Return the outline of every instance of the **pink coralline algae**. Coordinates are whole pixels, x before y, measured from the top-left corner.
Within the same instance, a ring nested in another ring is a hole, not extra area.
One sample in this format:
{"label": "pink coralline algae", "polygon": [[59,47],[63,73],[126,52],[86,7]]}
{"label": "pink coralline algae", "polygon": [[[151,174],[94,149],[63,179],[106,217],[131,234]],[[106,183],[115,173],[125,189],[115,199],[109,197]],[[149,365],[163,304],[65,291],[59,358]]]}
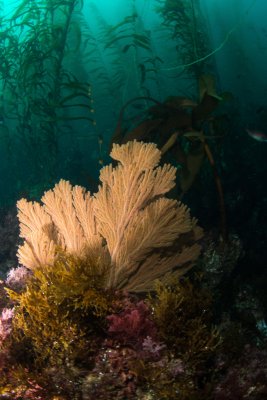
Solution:
{"label": "pink coralline algae", "polygon": [[107,317],[109,324],[108,333],[114,338],[118,340],[121,344],[125,344],[130,345],[136,348],[140,348],[142,346],[143,342],[148,336],[152,339],[155,339],[156,335],[156,327],[153,321],[150,319],[151,313],[150,309],[144,301],[140,301],[135,304],[129,302],[126,307],[123,311],[117,314],[113,314]]}
{"label": "pink coralline algae", "polygon": [[156,359],[160,357],[162,352],[166,347],[167,346],[163,344],[155,341],[149,336],[147,336],[144,340],[142,344],[142,347],[145,355],[146,355],[150,358],[154,358]]}
{"label": "pink coralline algae", "polygon": [[8,272],[6,281],[5,282],[7,286],[14,290],[20,290],[24,288],[26,284],[27,279],[31,276],[32,272],[23,266],[18,266],[17,268],[13,268]]}
{"label": "pink coralline algae", "polygon": [[0,318],[0,344],[8,337],[11,331],[12,327],[12,320],[14,313],[14,309],[3,308]]}

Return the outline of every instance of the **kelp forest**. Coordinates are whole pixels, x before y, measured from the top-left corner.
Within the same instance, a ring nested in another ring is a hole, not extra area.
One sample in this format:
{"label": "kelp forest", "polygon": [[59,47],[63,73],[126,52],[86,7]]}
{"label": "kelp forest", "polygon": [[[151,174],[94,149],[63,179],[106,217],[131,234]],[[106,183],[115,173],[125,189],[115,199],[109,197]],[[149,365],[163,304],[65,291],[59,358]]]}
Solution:
{"label": "kelp forest", "polygon": [[[134,0],[129,2],[128,13],[117,25],[111,25],[101,14],[95,3],[84,4],[80,1],[26,1],[20,3],[7,15],[1,14],[1,133],[3,172],[1,202],[5,204],[26,193],[32,198],[36,198],[62,176],[90,185],[96,178],[99,167],[106,161],[113,142],[120,143],[135,139],[155,142],[163,148],[167,158],[174,158],[181,166],[181,192],[187,191],[193,182],[204,159],[205,146],[209,147],[210,140],[221,142],[224,135],[224,116],[212,117],[213,111],[219,109],[230,94],[216,92],[216,71],[210,57],[205,61],[197,61],[209,52],[208,37],[198,2],[157,2],[153,10],[159,21],[160,30],[154,34],[146,26]],[[166,62],[162,45],[167,39],[172,50],[172,63],[181,64],[178,69],[169,72],[164,69]],[[170,92],[165,89],[175,81],[175,90]]]}
{"label": "kelp forest", "polygon": [[17,0],[9,2],[0,0],[0,399],[21,400],[89,400],[93,399],[188,400],[263,400],[267,398],[267,363],[266,228],[267,85],[262,78],[267,59],[266,32],[263,17],[267,10],[260,0],[242,2],[197,0]]}

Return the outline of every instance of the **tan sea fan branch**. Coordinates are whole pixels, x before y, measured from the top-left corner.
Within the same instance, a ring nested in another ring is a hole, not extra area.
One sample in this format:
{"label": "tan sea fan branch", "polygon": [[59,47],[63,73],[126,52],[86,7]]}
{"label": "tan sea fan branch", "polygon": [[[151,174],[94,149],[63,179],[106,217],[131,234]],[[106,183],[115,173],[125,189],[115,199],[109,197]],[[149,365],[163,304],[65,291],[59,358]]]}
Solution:
{"label": "tan sea fan branch", "polygon": [[136,291],[151,290],[155,280],[160,278],[165,281],[174,276],[179,276],[192,267],[200,252],[200,245],[196,243],[202,237],[202,231],[197,225],[197,221],[191,218],[189,209],[180,202],[166,198],[164,194],[174,187],[176,169],[170,165],[158,166],[161,154],[155,144],[133,141],[120,146],[115,144],[110,155],[119,162],[116,168],[111,165],[102,168],[100,175],[101,184],[97,193],[92,195],[80,186],[73,186],[67,181],[61,180],[53,189],[46,192],[42,198],[43,205],[36,203],[28,203],[24,198],[18,202],[21,235],[25,240],[18,252],[19,261],[27,267],[32,269],[45,263],[54,264],[56,246],[60,246],[67,252],[85,257],[90,253],[96,254],[105,264],[109,259],[110,267],[106,283],[106,288],[122,288]]}

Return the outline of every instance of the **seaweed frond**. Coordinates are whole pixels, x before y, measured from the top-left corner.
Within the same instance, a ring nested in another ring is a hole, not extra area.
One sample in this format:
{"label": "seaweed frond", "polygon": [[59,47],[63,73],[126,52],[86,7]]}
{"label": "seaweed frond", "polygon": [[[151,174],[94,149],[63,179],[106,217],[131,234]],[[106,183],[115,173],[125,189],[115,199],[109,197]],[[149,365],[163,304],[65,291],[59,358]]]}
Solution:
{"label": "seaweed frond", "polygon": [[111,307],[110,295],[103,288],[109,266],[101,265],[98,259],[87,258],[83,259],[67,254],[59,250],[54,265],[47,265],[35,269],[33,276],[29,281],[25,291],[19,294],[7,288],[9,296],[17,305],[16,312],[13,323],[15,341],[30,340],[34,353],[34,358],[42,363],[46,361],[53,365],[60,363],[73,361],[83,353],[83,357],[92,350],[93,343],[89,344],[92,332],[101,331],[105,318]]}
{"label": "seaweed frond", "polygon": [[173,286],[167,286],[158,281],[155,287],[156,291],[155,299],[149,298],[152,304],[155,321],[160,333],[160,337],[174,353],[176,357],[181,357],[194,370],[201,365],[206,362],[220,343],[220,338],[218,330],[212,327],[211,320],[211,296],[206,290],[194,284],[187,278],[181,280]]}

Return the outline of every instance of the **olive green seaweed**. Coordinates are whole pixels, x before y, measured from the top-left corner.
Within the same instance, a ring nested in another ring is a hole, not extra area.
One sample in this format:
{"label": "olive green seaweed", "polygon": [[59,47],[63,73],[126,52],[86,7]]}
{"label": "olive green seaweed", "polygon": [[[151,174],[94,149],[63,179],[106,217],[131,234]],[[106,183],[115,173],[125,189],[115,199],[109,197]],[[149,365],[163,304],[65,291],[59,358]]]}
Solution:
{"label": "olive green seaweed", "polygon": [[97,331],[101,332],[100,326],[104,326],[103,319],[111,309],[111,298],[109,293],[103,290],[109,265],[102,265],[99,259],[88,256],[86,260],[69,255],[58,248],[56,262],[52,265],[48,265],[36,269],[25,290],[21,293],[14,292],[10,289],[6,289],[10,297],[17,305],[15,317],[13,323],[13,336],[16,341],[30,340],[36,362],[41,365],[47,362],[53,366],[68,362],[75,363],[76,358],[80,357],[82,351],[86,359],[91,350],[90,336]]}

